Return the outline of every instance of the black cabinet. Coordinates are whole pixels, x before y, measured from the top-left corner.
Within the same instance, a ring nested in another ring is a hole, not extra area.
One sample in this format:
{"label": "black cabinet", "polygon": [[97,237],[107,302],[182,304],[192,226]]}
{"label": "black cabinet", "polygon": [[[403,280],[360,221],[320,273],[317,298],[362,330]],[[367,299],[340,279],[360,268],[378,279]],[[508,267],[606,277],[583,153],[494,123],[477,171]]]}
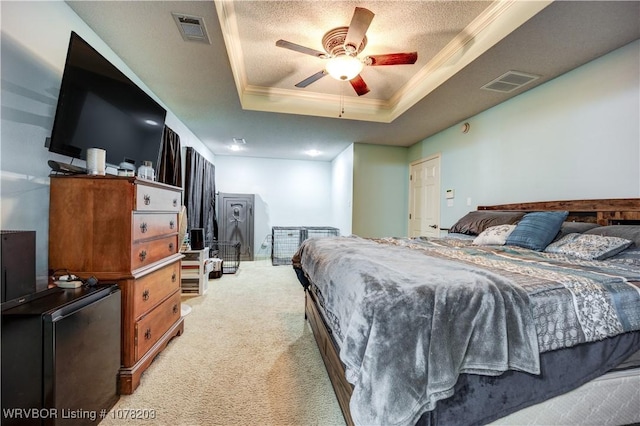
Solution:
{"label": "black cabinet", "polygon": [[35,245],[36,235],[35,231],[10,231],[2,230],[0,233],[0,262],[1,266],[0,277],[1,299],[2,303],[29,295],[36,292],[35,261]]}
{"label": "black cabinet", "polygon": [[117,285],[68,289],[53,288],[35,294],[26,302],[13,306],[2,305],[1,355],[2,361],[2,425],[64,425],[98,424],[101,419],[100,413],[106,414],[119,398],[117,378],[120,365],[121,293]]}

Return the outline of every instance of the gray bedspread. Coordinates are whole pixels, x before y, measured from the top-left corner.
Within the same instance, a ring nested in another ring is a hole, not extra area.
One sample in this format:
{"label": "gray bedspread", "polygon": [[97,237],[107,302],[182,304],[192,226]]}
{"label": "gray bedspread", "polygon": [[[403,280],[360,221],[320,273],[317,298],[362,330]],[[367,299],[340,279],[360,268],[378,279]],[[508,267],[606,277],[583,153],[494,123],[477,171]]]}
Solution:
{"label": "gray bedspread", "polygon": [[640,329],[640,293],[615,271],[601,271],[586,262],[559,273],[559,264],[566,259],[517,249],[471,247],[468,241],[409,239],[366,240],[355,236],[306,240],[294,257],[294,268],[300,268],[315,286],[316,293],[340,349],[340,357],[346,367],[347,378],[354,386],[350,404],[351,414],[357,425],[413,425],[423,413],[434,409],[438,400],[450,397],[460,374],[499,375],[510,369],[538,375],[540,352],[600,339],[634,329]]}

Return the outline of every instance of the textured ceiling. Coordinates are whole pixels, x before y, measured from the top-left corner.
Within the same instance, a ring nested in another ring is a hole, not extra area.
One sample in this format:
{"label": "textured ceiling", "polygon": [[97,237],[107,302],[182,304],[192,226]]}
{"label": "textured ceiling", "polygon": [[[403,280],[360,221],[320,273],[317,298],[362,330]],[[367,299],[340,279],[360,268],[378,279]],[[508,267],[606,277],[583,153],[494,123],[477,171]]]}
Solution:
{"label": "textured ceiling", "polygon": [[[216,155],[242,155],[277,158],[305,158],[304,150],[317,149],[323,153],[316,159],[330,160],[352,142],[408,146],[640,37],[640,2],[596,1],[517,2],[413,1],[386,2],[298,1],[246,1],[224,2],[196,1],[67,1],[80,17],[113,49],[146,84]],[[358,98],[350,87],[326,77],[302,90],[292,86],[322,68],[322,60],[274,46],[279,38],[320,50],[323,32],[334,27],[348,25],[356,6],[369,8],[376,14],[367,33],[369,42],[363,54],[419,51],[417,64],[366,68],[361,72],[372,92]],[[512,69],[542,76],[532,84],[508,94],[480,90],[481,86]],[[174,12],[203,17],[212,43],[184,42],[170,13]],[[235,136],[248,141],[243,151],[236,153],[227,149]],[[341,98],[346,111],[339,119]]]}
{"label": "textured ceiling", "polygon": [[[362,73],[371,88],[368,99],[389,99],[405,84],[476,17],[492,2],[409,2],[405,4],[398,2],[341,2],[335,5],[330,2],[307,2],[298,15],[292,15],[292,10],[299,6],[290,2],[245,2],[235,3],[236,19],[243,52],[248,85],[271,87],[294,90],[295,84],[324,67],[325,60],[276,47],[274,36],[322,51],[322,38],[325,32],[338,26],[348,26],[356,6],[367,8],[376,14],[367,32],[367,46],[360,55],[415,51],[419,52],[417,64],[404,66],[366,67]],[[357,96],[348,84],[325,77],[310,87],[310,91],[328,94],[341,95],[343,86],[345,96]]]}
{"label": "textured ceiling", "polygon": [[[242,1],[238,2],[215,2],[241,103],[244,109],[335,117],[336,106],[345,107],[339,113],[342,118],[382,122],[391,122],[427,95],[435,88],[545,7],[549,1],[525,2],[501,1],[445,2],[441,1],[403,2],[341,2]],[[304,88],[296,88],[295,84],[323,70],[327,60],[276,46],[274,41],[279,38],[323,53],[322,37],[327,31],[350,24],[356,6],[370,10],[375,15],[366,33],[367,44],[358,56],[361,60],[368,55],[410,52],[416,52],[419,60],[413,65],[365,66],[360,76],[371,91],[359,98],[349,83],[325,77]]]}

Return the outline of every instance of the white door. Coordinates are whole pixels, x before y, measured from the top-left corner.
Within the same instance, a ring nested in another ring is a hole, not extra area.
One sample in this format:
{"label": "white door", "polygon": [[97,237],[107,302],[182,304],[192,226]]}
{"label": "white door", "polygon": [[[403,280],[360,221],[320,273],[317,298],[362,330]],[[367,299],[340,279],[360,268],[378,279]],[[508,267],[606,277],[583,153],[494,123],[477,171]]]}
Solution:
{"label": "white door", "polygon": [[409,236],[414,237],[418,236],[439,237],[440,185],[440,155],[432,157],[411,163],[410,168],[409,199]]}

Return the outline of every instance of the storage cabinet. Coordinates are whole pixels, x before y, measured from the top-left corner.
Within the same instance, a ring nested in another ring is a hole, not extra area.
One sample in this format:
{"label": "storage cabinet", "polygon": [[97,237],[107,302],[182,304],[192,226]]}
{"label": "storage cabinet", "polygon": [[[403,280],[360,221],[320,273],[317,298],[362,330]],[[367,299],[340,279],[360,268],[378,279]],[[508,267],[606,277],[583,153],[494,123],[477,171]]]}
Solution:
{"label": "storage cabinet", "polygon": [[204,295],[208,290],[208,275],[211,270],[212,263],[207,263],[209,258],[209,247],[199,250],[188,250],[183,252],[184,256],[182,263],[181,283],[182,293],[192,295]]}
{"label": "storage cabinet", "polygon": [[141,375],[172,338],[181,334],[184,326],[180,307],[181,261],[183,255],[178,252],[178,213],[182,203],[182,189],[165,184],[129,177],[83,176],[51,176],[49,238],[49,266],[50,270],[65,269],[82,278],[94,276],[100,281],[116,282],[122,291],[121,367],[119,373],[119,390],[121,394],[132,394],[139,384]]}

